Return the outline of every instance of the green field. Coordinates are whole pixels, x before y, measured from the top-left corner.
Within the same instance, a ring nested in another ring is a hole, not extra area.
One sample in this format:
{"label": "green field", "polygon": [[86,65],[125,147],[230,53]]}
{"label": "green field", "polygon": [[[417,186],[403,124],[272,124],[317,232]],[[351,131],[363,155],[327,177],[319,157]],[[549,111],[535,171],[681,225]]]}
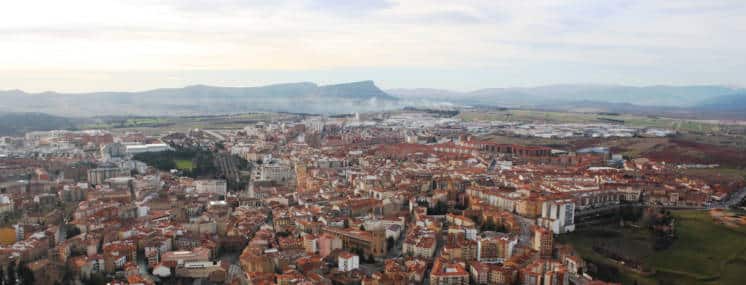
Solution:
{"label": "green field", "polygon": [[[635,280],[640,284],[660,284],[660,280],[667,284],[743,284],[742,272],[746,270],[746,229],[732,229],[715,223],[706,211],[673,211],[677,221],[677,239],[669,249],[655,252],[649,244],[650,234],[645,229],[621,228],[617,226],[610,226],[595,230],[580,231],[559,237],[558,241],[571,243],[585,259],[593,263],[600,263],[620,269],[621,275],[620,281],[625,284],[633,284]],[[644,277],[595,252],[591,246],[599,243],[618,247],[620,251],[641,261],[647,267],[655,269],[656,273],[651,276]]]}
{"label": "green field", "polygon": [[527,110],[515,109],[509,109],[511,110],[497,111],[478,111],[480,112],[466,111],[459,113],[460,118],[466,121],[532,121],[552,123],[585,123],[600,122],[597,119],[597,115],[589,113],[555,112]]}
{"label": "green field", "polygon": [[176,166],[177,169],[182,170],[190,170],[194,169],[194,165],[192,161],[193,160],[181,159],[175,159],[174,162]]}

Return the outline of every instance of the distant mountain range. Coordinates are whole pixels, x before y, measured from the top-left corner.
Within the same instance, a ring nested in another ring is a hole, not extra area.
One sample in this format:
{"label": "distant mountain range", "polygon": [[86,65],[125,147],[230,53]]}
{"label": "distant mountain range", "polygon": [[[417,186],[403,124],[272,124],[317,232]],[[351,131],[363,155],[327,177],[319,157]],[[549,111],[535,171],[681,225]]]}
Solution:
{"label": "distant mountain range", "polygon": [[39,112],[57,115],[70,116],[137,115],[207,115],[237,113],[257,111],[275,111],[313,113],[325,113],[358,112],[391,109],[400,107],[398,98],[389,95],[381,90],[371,81],[363,81],[343,84],[320,86],[309,82],[283,84],[255,87],[221,87],[198,85],[181,88],[158,89],[140,92],[103,92],[76,94],[69,94],[50,92],[32,94],[17,90],[0,91],[0,100],[7,103],[0,105],[0,111],[9,112]]}
{"label": "distant mountain range", "polygon": [[404,100],[420,100],[424,99],[446,101],[459,105],[476,106],[493,106],[564,111],[613,112],[652,115],[668,115],[680,117],[693,117],[735,119],[746,119],[746,89],[720,86],[652,86],[644,87],[593,85],[552,85],[547,86],[520,88],[496,88],[484,89],[468,92],[459,92],[436,89],[392,89],[387,92]]}
{"label": "distant mountain range", "polygon": [[715,118],[746,119],[746,89],[718,86],[652,86],[642,87],[599,85],[556,85],[520,88],[494,88],[463,92],[435,89],[393,89],[383,92],[371,80],[333,85],[321,85],[305,82],[252,87],[222,87],[199,85],[177,88],[158,89],[140,92],[105,92],[74,94],[48,92],[32,94],[17,90],[0,91],[0,112],[32,112],[77,117],[137,115],[142,116],[157,116],[212,115],[263,111],[332,114],[398,109],[406,106],[434,108],[461,106],[481,106],[593,112],[611,112]]}
{"label": "distant mountain range", "polygon": [[706,100],[697,106],[703,110],[708,110],[729,112],[736,111],[736,112],[741,111],[746,112],[746,91],[742,91],[741,93],[728,95],[720,96]]}
{"label": "distant mountain range", "polygon": [[387,90],[390,94],[403,98],[411,99],[427,98],[449,100],[454,100],[462,103],[476,105],[500,105],[508,107],[515,107],[534,106],[542,104],[576,102],[585,101],[615,103],[624,103],[645,106],[692,107],[720,96],[730,95],[745,90],[741,89],[719,86],[658,86],[640,87],[596,85],[552,85],[547,86],[520,88],[496,88],[484,89],[468,92],[458,92],[435,89],[397,89]]}

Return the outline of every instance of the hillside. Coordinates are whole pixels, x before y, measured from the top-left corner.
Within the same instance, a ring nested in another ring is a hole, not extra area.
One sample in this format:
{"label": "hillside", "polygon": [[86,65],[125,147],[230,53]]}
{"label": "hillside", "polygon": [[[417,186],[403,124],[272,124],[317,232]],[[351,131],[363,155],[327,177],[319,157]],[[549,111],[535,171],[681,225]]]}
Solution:
{"label": "hillside", "polygon": [[448,100],[454,103],[468,105],[482,105],[516,107],[534,107],[540,105],[563,104],[582,102],[594,102],[648,106],[673,107],[680,108],[696,106],[703,101],[721,96],[732,94],[738,90],[733,88],[720,86],[646,86],[642,87],[607,85],[550,85],[536,87],[514,88],[491,88],[465,92],[434,89],[393,89],[388,91],[393,95],[408,99],[419,99]]}
{"label": "hillside", "polygon": [[746,93],[737,93],[739,94],[734,94],[715,97],[710,99],[703,102],[696,107],[699,109],[705,110],[722,111],[727,111],[734,112],[732,111],[742,112],[746,113]]}
{"label": "hillside", "polygon": [[0,111],[13,112],[42,112],[56,115],[75,116],[124,115],[206,115],[238,113],[257,111],[273,111],[315,113],[335,113],[389,109],[398,107],[398,99],[383,92],[371,81],[364,81],[341,84],[321,86],[309,82],[281,84],[256,87],[221,87],[201,85],[188,86],[183,88],[172,88],[158,89],[140,92],[104,92],[73,94],[50,92],[31,94],[16,90],[0,92],[0,100],[13,103],[2,106]]}
{"label": "hillside", "polygon": [[4,114],[0,114],[0,136],[15,135],[21,135],[30,131],[42,131],[58,129],[70,129],[75,128],[75,119],[60,117],[39,113],[6,113]]}

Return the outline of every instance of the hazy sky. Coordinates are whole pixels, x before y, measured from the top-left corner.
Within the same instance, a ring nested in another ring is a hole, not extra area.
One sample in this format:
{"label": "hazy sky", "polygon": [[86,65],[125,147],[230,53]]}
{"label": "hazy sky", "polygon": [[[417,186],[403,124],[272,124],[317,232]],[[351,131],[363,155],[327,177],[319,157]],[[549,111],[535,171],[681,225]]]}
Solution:
{"label": "hazy sky", "polygon": [[695,0],[691,1],[535,1],[329,0],[284,1],[234,0],[89,0],[45,1],[25,0],[0,3],[0,89],[76,91],[135,90],[196,84],[247,86],[296,81],[330,83],[372,79],[382,88],[429,87],[465,90],[489,87],[521,86],[566,83],[635,84],[713,84],[746,85],[746,1]]}

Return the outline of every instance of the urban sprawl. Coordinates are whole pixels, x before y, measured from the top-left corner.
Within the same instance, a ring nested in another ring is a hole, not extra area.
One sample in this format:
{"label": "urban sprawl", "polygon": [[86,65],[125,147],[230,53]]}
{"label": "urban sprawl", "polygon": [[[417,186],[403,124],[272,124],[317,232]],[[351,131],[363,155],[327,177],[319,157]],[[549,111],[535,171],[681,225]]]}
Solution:
{"label": "urban sprawl", "polygon": [[3,276],[14,270],[39,284],[250,284],[352,284],[372,285],[397,284],[609,284],[595,279],[578,253],[569,245],[554,242],[557,237],[592,223],[621,223],[608,217],[623,207],[720,208],[741,199],[744,191],[682,175],[680,169],[710,165],[678,164],[641,157],[630,159],[602,145],[573,149],[506,143],[484,136],[491,133],[535,138],[669,136],[675,132],[663,129],[634,128],[612,124],[555,124],[465,121],[430,112],[413,110],[394,113],[379,113],[332,117],[298,115],[279,120],[251,123],[236,129],[195,129],[152,136],[139,131],[94,130],[29,132],[24,136],[0,138],[0,254]]}

